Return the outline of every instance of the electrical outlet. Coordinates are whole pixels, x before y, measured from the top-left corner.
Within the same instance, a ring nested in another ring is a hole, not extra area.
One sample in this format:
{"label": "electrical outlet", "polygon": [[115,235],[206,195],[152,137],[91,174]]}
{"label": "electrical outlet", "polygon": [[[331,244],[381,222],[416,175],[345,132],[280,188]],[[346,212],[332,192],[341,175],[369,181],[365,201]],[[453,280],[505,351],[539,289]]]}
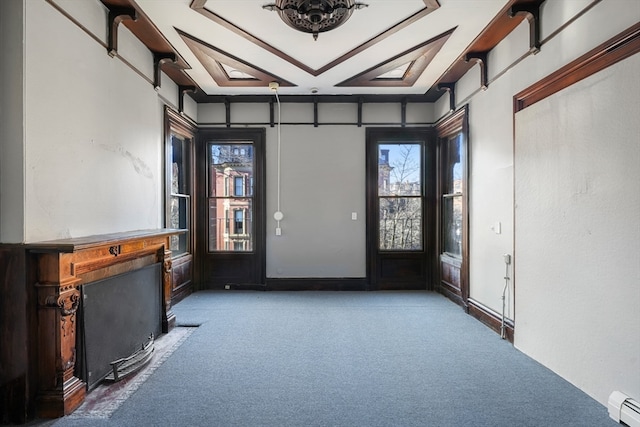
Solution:
{"label": "electrical outlet", "polygon": [[509,265],[510,263],[511,265],[511,255],[509,254],[504,254],[504,262]]}
{"label": "electrical outlet", "polygon": [[228,290],[230,290],[231,286],[229,285],[225,285],[225,289]]}

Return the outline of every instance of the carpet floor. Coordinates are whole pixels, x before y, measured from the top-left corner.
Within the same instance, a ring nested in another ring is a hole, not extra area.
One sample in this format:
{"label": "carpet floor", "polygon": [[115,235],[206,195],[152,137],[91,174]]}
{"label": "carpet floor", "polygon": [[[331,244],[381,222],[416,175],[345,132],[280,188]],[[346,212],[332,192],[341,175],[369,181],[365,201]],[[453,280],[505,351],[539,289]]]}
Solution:
{"label": "carpet floor", "polygon": [[106,416],[79,412],[52,422],[53,426],[475,426],[559,426],[602,427],[619,425],[608,417],[606,408],[549,370],[523,354],[441,295],[427,292],[289,292],[203,291],[189,296],[174,307],[178,325],[170,335],[188,327],[190,332],[154,370]]}

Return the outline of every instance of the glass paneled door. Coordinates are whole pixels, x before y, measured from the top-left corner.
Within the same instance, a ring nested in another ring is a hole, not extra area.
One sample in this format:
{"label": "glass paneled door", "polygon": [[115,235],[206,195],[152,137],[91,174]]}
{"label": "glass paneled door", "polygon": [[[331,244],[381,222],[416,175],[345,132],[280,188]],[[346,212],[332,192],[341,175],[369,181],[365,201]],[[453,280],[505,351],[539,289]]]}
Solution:
{"label": "glass paneled door", "polygon": [[430,129],[379,129],[373,128],[367,130],[367,190],[368,278],[371,289],[426,289],[430,287],[433,261],[435,234],[435,206],[434,202],[435,186],[435,155],[434,132]]}
{"label": "glass paneled door", "polygon": [[222,288],[226,286],[258,285],[264,283],[264,175],[263,130],[213,130],[204,132],[201,136],[201,148],[203,156],[200,187],[204,190],[201,213],[202,231],[206,238],[202,265],[203,283],[206,288]]}

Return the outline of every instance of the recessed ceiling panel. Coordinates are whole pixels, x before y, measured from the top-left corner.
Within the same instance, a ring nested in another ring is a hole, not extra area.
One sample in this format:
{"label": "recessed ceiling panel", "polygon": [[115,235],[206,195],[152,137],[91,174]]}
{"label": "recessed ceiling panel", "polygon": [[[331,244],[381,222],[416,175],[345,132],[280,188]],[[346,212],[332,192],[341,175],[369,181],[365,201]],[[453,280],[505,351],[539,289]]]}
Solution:
{"label": "recessed ceiling panel", "polygon": [[351,17],[339,27],[319,34],[317,41],[308,33],[295,30],[281,20],[277,12],[266,10],[261,7],[275,0],[101,0],[119,5],[130,4],[152,23],[185,62],[184,73],[196,83],[201,95],[270,95],[269,81],[279,81],[281,95],[396,95],[418,95],[427,93],[474,42],[488,25],[507,12],[509,4],[520,0],[357,0],[370,6],[352,12]]}
{"label": "recessed ceiling panel", "polygon": [[293,86],[293,84],[273,74],[267,72],[232,55],[202,41],[180,30],[175,30],[179,33],[186,44],[213,78],[219,87],[268,87],[270,82],[277,81],[281,87]]}
{"label": "recessed ceiling panel", "polygon": [[[320,33],[318,39],[314,40],[311,34],[298,31],[286,25],[279,17],[277,12],[270,12],[261,7],[270,1],[209,0],[203,5],[205,9],[272,46],[280,46],[285,54],[297,59],[312,69],[319,69],[374,37],[401,23],[424,9],[426,4],[423,0],[381,1],[372,0],[364,1],[369,7],[354,11],[348,21],[341,26],[328,32]],[[379,16],[385,16],[385,20],[376,19]]]}
{"label": "recessed ceiling panel", "polygon": [[[412,86],[420,76],[451,35],[454,30],[450,31],[401,53],[374,67],[337,85],[338,86],[402,87],[403,86]],[[398,76],[399,71],[403,73]]]}

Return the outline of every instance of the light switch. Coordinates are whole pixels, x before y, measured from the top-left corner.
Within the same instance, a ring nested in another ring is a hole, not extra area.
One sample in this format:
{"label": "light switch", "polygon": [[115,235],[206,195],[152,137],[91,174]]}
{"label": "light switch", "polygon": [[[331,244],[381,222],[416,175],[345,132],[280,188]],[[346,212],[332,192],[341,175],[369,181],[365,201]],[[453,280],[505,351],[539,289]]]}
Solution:
{"label": "light switch", "polygon": [[356,219],[357,221],[357,212],[352,212],[351,215],[351,219],[355,221]]}
{"label": "light switch", "polygon": [[492,230],[497,234],[501,234],[501,222],[495,222],[491,227]]}

